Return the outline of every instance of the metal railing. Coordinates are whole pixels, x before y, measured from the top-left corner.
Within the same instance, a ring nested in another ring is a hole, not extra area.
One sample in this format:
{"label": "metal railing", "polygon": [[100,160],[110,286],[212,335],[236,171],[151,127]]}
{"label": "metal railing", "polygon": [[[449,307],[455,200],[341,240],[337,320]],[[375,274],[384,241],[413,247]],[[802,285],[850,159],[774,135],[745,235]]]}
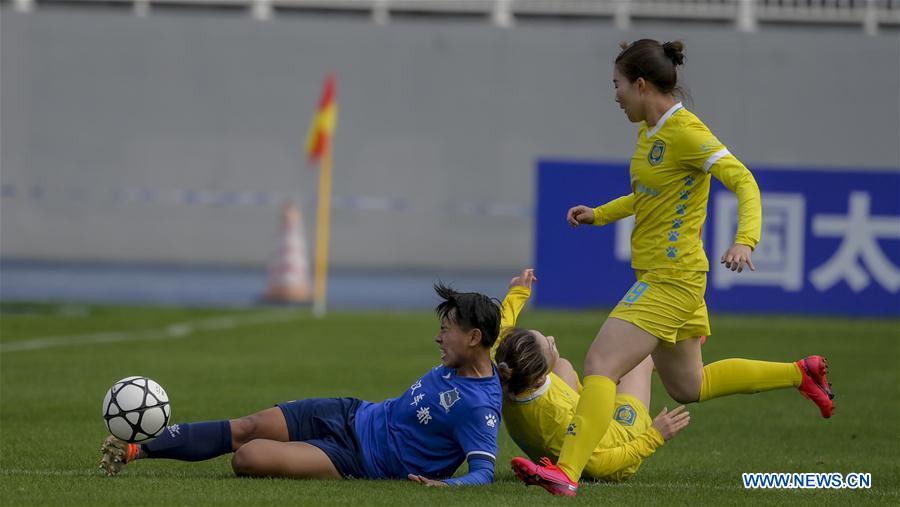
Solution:
{"label": "metal railing", "polygon": [[868,34],[876,34],[881,26],[900,27],[900,0],[12,0],[15,9],[26,13],[43,3],[72,6],[93,4],[132,5],[136,15],[145,16],[150,14],[154,6],[231,7],[246,9],[254,18],[266,20],[282,11],[353,12],[369,15],[378,24],[389,24],[393,16],[408,14],[483,16],[497,26],[508,27],[515,25],[517,19],[552,18],[610,18],[620,29],[628,29],[634,20],[651,19],[691,20],[733,22],[738,29],[749,32],[755,31],[760,23],[837,24],[860,25]]}

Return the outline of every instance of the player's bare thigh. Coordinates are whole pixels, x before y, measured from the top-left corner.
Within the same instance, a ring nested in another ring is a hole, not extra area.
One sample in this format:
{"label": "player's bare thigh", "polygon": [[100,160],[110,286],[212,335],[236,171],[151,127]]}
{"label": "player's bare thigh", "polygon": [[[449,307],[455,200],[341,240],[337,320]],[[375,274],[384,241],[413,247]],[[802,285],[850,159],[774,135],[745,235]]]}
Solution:
{"label": "player's bare thigh", "polygon": [[612,317],[606,320],[598,333],[589,350],[585,362],[585,376],[592,375],[602,375],[616,382],[636,366],[654,350],[659,342],[658,338],[629,322]]}
{"label": "player's bare thigh", "polygon": [[329,457],[320,448],[304,442],[282,442],[264,439],[255,439],[241,446],[234,455],[232,459],[232,466],[235,473],[240,476],[261,477],[284,477],[302,479],[341,479],[340,474]]}
{"label": "player's bare thigh", "polygon": [[273,407],[242,418],[235,419],[230,421],[232,436],[232,448],[236,451],[245,444],[256,439],[265,439],[282,442],[286,442],[290,439],[286,421],[283,413],[279,407]]}
{"label": "player's bare thigh", "polygon": [[699,337],[680,341],[673,346],[661,342],[652,354],[656,369],[668,393],[672,398],[680,403],[689,403],[698,401],[703,378],[703,364]]}
{"label": "player's bare thigh", "polygon": [[649,411],[651,396],[651,378],[654,365],[653,360],[651,356],[647,356],[641,363],[623,376],[617,386],[617,394],[625,394],[638,398]]}

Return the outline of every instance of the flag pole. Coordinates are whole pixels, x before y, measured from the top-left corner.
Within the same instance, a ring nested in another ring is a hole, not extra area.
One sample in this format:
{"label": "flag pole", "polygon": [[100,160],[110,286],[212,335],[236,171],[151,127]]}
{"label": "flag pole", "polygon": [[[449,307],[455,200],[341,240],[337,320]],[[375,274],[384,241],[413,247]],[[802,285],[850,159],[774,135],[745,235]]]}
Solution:
{"label": "flag pole", "polygon": [[330,139],[324,151],[319,167],[319,179],[317,215],[316,248],[313,314],[317,317],[323,317],[326,312],[326,296],[328,264],[328,254],[330,223],[330,217],[332,149]]}

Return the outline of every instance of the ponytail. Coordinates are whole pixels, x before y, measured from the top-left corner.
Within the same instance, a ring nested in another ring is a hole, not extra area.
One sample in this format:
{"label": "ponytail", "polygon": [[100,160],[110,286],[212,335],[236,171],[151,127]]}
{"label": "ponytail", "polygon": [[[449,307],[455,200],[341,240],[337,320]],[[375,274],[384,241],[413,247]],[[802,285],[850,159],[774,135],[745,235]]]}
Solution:
{"label": "ponytail", "polygon": [[541,378],[548,373],[549,366],[535,335],[529,330],[518,328],[513,328],[508,332],[496,351],[495,358],[501,383],[508,393],[517,395],[534,387]]}

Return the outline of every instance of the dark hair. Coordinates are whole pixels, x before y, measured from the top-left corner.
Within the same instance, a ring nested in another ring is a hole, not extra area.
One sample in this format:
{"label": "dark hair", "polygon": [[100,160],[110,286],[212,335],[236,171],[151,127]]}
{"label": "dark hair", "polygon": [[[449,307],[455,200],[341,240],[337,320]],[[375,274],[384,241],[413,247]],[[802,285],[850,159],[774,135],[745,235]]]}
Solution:
{"label": "dark hair", "polygon": [[440,319],[448,319],[454,322],[466,332],[477,328],[482,332],[481,345],[487,348],[491,348],[499,335],[500,321],[500,307],[494,300],[482,294],[473,292],[463,293],[457,291],[438,282],[434,287],[435,291],[443,300],[434,310]]}
{"label": "dark hair", "polygon": [[507,332],[503,340],[496,350],[495,357],[501,382],[506,388],[508,393],[516,395],[533,388],[539,379],[548,373],[549,366],[535,335],[532,331],[520,328],[513,328]]}
{"label": "dark hair", "polygon": [[624,42],[620,44],[622,50],[615,60],[615,66],[629,81],[634,82],[640,77],[652,84],[662,93],[666,94],[670,93],[684,95],[685,91],[678,83],[676,67],[684,64],[684,45],[682,41],[677,41],[661,43],[651,39],[642,39],[629,44]]}

